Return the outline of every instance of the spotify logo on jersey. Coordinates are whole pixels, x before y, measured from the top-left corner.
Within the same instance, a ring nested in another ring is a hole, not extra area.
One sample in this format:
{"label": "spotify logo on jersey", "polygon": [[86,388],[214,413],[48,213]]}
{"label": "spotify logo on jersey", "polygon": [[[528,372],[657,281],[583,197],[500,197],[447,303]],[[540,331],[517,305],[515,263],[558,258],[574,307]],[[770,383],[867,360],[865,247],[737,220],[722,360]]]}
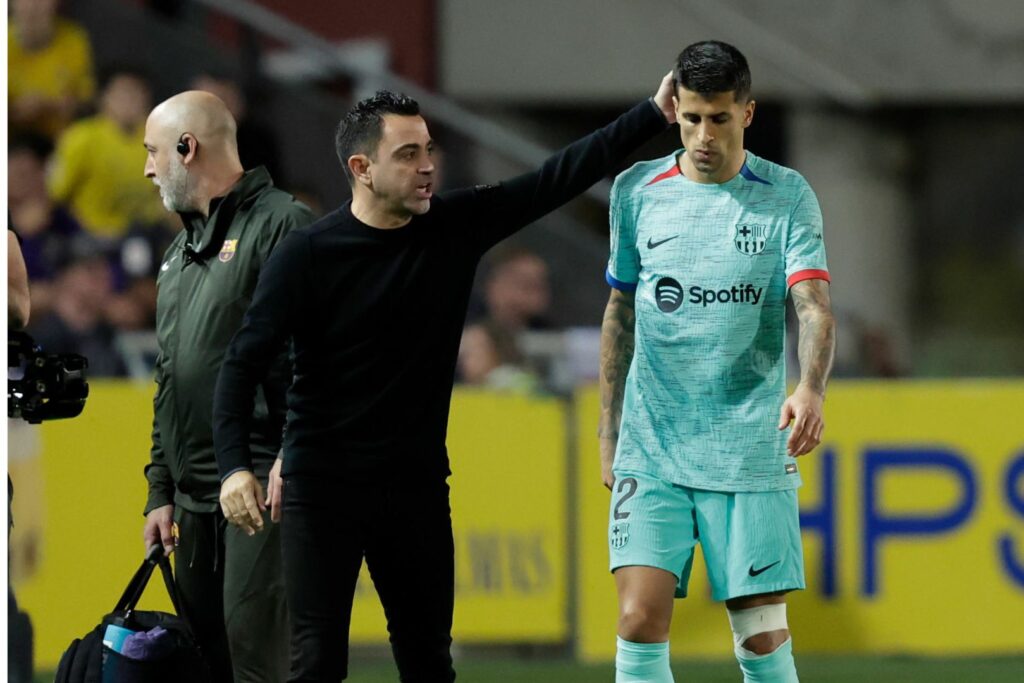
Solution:
{"label": "spotify logo on jersey", "polygon": [[[742,283],[726,288],[708,288],[698,285],[692,285],[686,291],[689,303],[704,308],[725,304],[745,304],[756,306],[762,302],[765,288],[749,283]],[[671,313],[679,309],[683,303],[684,291],[682,285],[673,278],[663,277],[655,284],[655,297],[658,307],[662,312]]]}
{"label": "spotify logo on jersey", "polygon": [[662,311],[667,313],[672,312],[678,309],[682,303],[683,297],[683,289],[681,284],[673,278],[665,277],[658,281],[655,287],[655,295],[658,307]]}

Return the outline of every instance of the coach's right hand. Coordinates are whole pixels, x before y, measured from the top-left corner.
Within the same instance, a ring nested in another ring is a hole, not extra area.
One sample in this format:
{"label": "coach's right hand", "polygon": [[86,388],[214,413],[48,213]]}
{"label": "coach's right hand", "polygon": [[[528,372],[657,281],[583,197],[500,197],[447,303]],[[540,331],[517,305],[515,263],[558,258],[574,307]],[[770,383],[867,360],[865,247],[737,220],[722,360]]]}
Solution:
{"label": "coach's right hand", "polygon": [[263,529],[263,521],[262,512],[266,509],[264,501],[265,497],[262,487],[254,474],[247,470],[240,470],[231,474],[221,485],[220,502],[224,516],[230,523],[239,527],[247,534],[251,536]]}
{"label": "coach's right hand", "polygon": [[144,542],[147,550],[154,544],[159,544],[163,546],[165,555],[169,556],[174,551],[175,543],[172,530],[174,505],[169,504],[152,509],[147,515],[143,533]]}

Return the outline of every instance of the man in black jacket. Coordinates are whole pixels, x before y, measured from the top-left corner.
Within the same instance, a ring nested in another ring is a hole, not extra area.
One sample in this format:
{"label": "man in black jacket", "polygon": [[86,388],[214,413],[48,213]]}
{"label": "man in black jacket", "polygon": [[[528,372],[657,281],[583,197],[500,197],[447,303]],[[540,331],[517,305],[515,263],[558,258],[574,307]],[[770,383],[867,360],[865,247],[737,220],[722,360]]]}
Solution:
{"label": "man in black jacket", "polygon": [[[177,547],[176,578],[185,611],[217,681],[263,683],[282,680],[287,670],[288,629],[278,528],[254,538],[226,524],[217,504],[220,484],[213,450],[212,409],[215,380],[227,345],[239,327],[268,254],[289,230],[312,223],[310,211],[274,185],[263,167],[245,173],[239,160],[233,119],[221,100],[208,93],[191,91],[174,96],[154,109],[147,122],[144,140],[148,155],[144,173],[158,185],[166,209],[180,213],[185,229],[173,240],[158,274],[157,331],[159,346],[151,460],[145,471],[149,487],[143,536],[147,546],[160,542],[168,554]],[[272,511],[279,508],[279,454],[285,413],[284,396],[292,371],[283,342],[268,359],[268,371],[259,380],[259,403],[250,402],[247,442],[251,443],[255,475],[267,483]]]}
{"label": "man in black jacket", "polygon": [[629,153],[674,122],[670,76],[665,77],[654,99],[642,102],[610,124],[557,153],[536,170],[502,183],[433,195],[432,141],[415,100],[383,91],[357,104],[339,124],[335,147],[353,190],[353,199],[308,228],[289,234],[266,265],[241,330],[230,345],[218,382],[214,409],[216,454],[222,477],[221,505],[228,520],[251,533],[261,528],[257,479],[251,472],[248,424],[255,388],[284,339],[293,338],[296,371],[289,395],[289,415],[285,449],[283,542],[287,592],[293,626],[290,681],[339,681],[347,676],[347,637],[355,582],[364,556],[387,616],[393,651],[402,681],[453,681],[455,676],[450,655],[454,569],[445,439],[456,358],[474,273],[481,256],[493,245],[571,199],[612,170]]}

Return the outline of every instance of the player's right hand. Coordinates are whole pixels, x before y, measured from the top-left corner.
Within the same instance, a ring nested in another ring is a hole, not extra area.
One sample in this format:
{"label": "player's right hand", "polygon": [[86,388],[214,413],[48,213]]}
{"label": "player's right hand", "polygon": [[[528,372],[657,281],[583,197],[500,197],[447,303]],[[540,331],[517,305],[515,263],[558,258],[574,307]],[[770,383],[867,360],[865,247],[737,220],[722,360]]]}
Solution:
{"label": "player's right hand", "polygon": [[615,479],[613,472],[613,467],[615,452],[617,444],[617,439],[613,437],[599,437],[600,445],[601,471],[602,481],[605,487],[612,491]]}
{"label": "player's right hand", "polygon": [[147,549],[156,543],[163,546],[165,555],[170,556],[176,546],[172,531],[174,505],[169,504],[152,509],[147,515],[143,533],[144,542]]}
{"label": "player's right hand", "polygon": [[230,523],[239,527],[250,537],[263,529],[263,521],[262,512],[266,509],[262,487],[252,471],[240,470],[231,474],[221,485],[220,502],[222,511],[225,517]]}

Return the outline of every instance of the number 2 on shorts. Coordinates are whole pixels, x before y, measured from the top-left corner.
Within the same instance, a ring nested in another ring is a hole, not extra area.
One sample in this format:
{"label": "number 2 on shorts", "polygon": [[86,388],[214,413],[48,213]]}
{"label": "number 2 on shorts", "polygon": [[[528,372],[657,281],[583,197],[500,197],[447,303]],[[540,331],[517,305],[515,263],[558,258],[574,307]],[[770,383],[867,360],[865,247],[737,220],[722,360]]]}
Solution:
{"label": "number 2 on shorts", "polygon": [[622,493],[625,488],[629,488],[628,492],[619,499],[614,508],[614,520],[623,520],[629,517],[630,512],[620,512],[621,506],[635,494],[638,486],[637,478],[629,477],[619,481],[617,488],[618,493]]}

